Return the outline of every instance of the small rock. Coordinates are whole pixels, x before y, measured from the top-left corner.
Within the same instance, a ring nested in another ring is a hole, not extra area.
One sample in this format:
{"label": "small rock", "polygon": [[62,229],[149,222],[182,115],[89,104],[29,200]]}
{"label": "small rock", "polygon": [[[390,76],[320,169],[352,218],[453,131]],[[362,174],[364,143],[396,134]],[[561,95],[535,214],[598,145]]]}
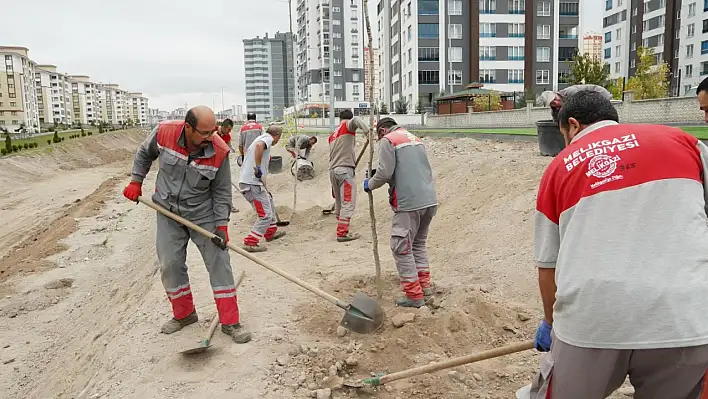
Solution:
{"label": "small rock", "polygon": [[618,390],[618,393],[622,394],[622,395],[631,397],[634,396],[635,390],[634,388],[630,386],[631,387],[623,387]]}
{"label": "small rock", "polygon": [[505,331],[516,333],[516,331],[514,327],[510,325],[506,324],[502,327]]}
{"label": "small rock", "polygon": [[10,311],[12,312],[8,312],[8,318],[13,318],[17,317],[18,313],[14,311]]}
{"label": "small rock", "polygon": [[345,361],[346,365],[349,366],[353,367],[358,365],[358,360],[357,358],[353,356],[349,356]]}
{"label": "small rock", "polygon": [[337,367],[334,365],[333,365],[329,367],[328,371],[328,375],[331,376],[336,376],[338,373]]}
{"label": "small rock", "polygon": [[347,329],[341,326],[338,326],[336,331],[336,335],[341,338],[347,335],[348,331]]}
{"label": "small rock", "polygon": [[304,385],[307,379],[307,376],[304,374],[303,374],[298,377],[298,385],[300,385],[300,386]]}
{"label": "small rock", "polygon": [[482,381],[482,376],[480,374],[476,373],[474,373],[473,376],[477,381]]}
{"label": "small rock", "polygon": [[308,353],[309,349],[307,345],[301,343],[300,348],[301,353],[306,354]]}
{"label": "small rock", "polygon": [[488,293],[490,292],[488,287],[483,285],[482,284],[479,288],[479,291],[483,293]]}
{"label": "small rock", "polygon": [[517,316],[518,320],[523,321],[521,322],[525,322],[531,319],[530,318],[528,315],[527,315],[523,313],[518,313]]}
{"label": "small rock", "polygon": [[344,379],[345,378],[334,375],[336,376],[330,376],[325,378],[322,382],[322,386],[327,389],[338,390],[342,388],[343,386]]}
{"label": "small rock", "polygon": [[332,394],[331,391],[332,390],[328,388],[324,388],[316,391],[316,399],[330,399]]}
{"label": "small rock", "polygon": [[333,332],[333,328],[329,327],[327,330],[327,334],[331,334]]}
{"label": "small rock", "polygon": [[10,344],[5,344],[4,346],[3,344],[3,349],[9,348],[10,346]]}
{"label": "small rock", "polygon": [[300,350],[296,347],[291,347],[289,351],[288,352],[289,356],[293,357],[297,356],[300,352]]}
{"label": "small rock", "polygon": [[307,352],[308,356],[312,357],[316,357],[318,354],[318,349],[316,348],[312,348]]}
{"label": "small rock", "polygon": [[385,385],[385,390],[389,393],[393,392],[394,390],[394,388],[388,385]]}
{"label": "small rock", "polygon": [[451,378],[457,381],[465,383],[464,382],[466,378],[465,375],[457,371],[450,371],[448,374]]}
{"label": "small rock", "polygon": [[310,390],[309,396],[312,398],[317,398],[318,394],[317,395],[317,390],[312,390],[311,392]]}
{"label": "small rock", "polygon": [[276,360],[279,365],[282,366],[286,366],[288,365],[290,360],[288,355],[282,355],[282,356],[278,356]]}
{"label": "small rock", "polygon": [[309,383],[307,386],[308,389],[312,391],[316,391],[319,387],[318,384],[314,383]]}
{"label": "small rock", "polygon": [[284,374],[286,370],[285,369],[284,367],[276,365],[273,370],[274,373],[278,375]]}
{"label": "small rock", "polygon": [[274,336],[274,340],[277,342],[279,342],[283,340],[284,339],[282,335],[278,334],[275,334]]}
{"label": "small rock", "polygon": [[15,358],[10,358],[5,360],[1,363],[5,364],[9,364],[14,362],[15,360]]}
{"label": "small rock", "polygon": [[335,364],[335,366],[337,370],[337,371],[341,371],[343,367],[343,363],[341,361],[337,361]]}
{"label": "small rock", "polygon": [[406,324],[414,321],[415,319],[415,313],[403,313],[395,316],[391,319],[394,326],[394,327],[399,328]]}
{"label": "small rock", "polygon": [[406,341],[400,338],[398,338],[397,337],[396,342],[401,348],[406,349],[408,345]]}
{"label": "small rock", "polygon": [[431,318],[433,316],[431,310],[428,306],[422,306],[418,311],[418,316],[423,319]]}
{"label": "small rock", "polygon": [[47,289],[58,289],[71,287],[73,285],[74,279],[68,278],[62,278],[62,279],[51,281],[45,284],[44,287]]}

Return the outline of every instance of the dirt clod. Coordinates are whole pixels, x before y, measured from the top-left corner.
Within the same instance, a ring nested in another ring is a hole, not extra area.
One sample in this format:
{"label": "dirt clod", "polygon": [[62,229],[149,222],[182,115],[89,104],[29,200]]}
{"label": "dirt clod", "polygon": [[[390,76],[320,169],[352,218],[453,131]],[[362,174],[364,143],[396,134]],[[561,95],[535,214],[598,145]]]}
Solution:
{"label": "dirt clod", "polygon": [[325,389],[320,389],[316,391],[316,399],[330,399],[332,395],[332,392],[330,388],[323,388]]}
{"label": "dirt clod", "polygon": [[72,286],[74,282],[74,279],[70,278],[61,278],[61,279],[50,281],[43,286],[47,289],[55,289],[68,288]]}
{"label": "dirt clod", "polygon": [[341,326],[338,326],[336,330],[336,335],[341,338],[347,335],[348,331],[347,329]]}
{"label": "dirt clod", "polygon": [[415,313],[400,313],[402,314],[395,315],[391,320],[392,323],[394,327],[399,328],[408,323],[410,323],[414,321],[416,316]]}

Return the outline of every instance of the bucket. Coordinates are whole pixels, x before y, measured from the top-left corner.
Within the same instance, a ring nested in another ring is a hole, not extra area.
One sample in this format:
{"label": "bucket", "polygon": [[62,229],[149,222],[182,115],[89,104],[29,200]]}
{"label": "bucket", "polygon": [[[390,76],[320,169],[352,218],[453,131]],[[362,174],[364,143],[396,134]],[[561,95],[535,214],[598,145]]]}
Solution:
{"label": "bucket", "polygon": [[269,162],[269,168],[268,166],[269,173],[275,174],[280,172],[282,169],[282,157],[280,156],[272,156]]}
{"label": "bucket", "polygon": [[558,125],[552,120],[545,120],[536,122],[537,128],[537,136],[541,155],[548,156],[555,156],[565,148],[565,141]]}

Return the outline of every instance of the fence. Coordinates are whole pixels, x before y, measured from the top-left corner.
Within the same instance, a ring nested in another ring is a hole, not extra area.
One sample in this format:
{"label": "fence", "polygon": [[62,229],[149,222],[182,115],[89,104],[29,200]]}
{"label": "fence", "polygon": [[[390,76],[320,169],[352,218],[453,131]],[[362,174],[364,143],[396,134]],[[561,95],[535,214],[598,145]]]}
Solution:
{"label": "fence", "polygon": [[[420,126],[425,125],[428,116],[425,114],[389,114],[387,115],[381,115],[380,118],[389,117],[394,118],[398,124],[408,126]],[[330,122],[329,118],[299,118],[297,122],[298,126],[311,127],[329,127]],[[360,115],[367,123],[369,119],[369,115]],[[335,123],[339,125],[339,119],[335,117]],[[374,119],[378,118],[375,114]]]}

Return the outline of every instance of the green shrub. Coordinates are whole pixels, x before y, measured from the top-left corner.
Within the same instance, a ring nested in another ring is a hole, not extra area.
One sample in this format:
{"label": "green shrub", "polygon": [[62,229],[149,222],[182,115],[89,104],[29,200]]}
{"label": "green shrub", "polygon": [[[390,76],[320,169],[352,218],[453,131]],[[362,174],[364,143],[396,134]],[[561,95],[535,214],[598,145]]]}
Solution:
{"label": "green shrub", "polygon": [[12,145],[12,150],[13,152],[17,152],[18,151],[18,147],[16,145]]}
{"label": "green shrub", "polygon": [[62,137],[61,139],[56,131],[55,130],[52,140],[55,144],[56,143],[60,142],[62,139]]}
{"label": "green shrub", "polygon": [[83,130],[83,128],[81,132],[81,137],[85,137],[86,135],[86,134]]}
{"label": "green shrub", "polygon": [[60,141],[64,141],[64,139],[66,138],[62,137],[61,136]]}
{"label": "green shrub", "polygon": [[7,152],[5,148],[1,148],[3,149],[0,149],[0,155],[4,155],[3,156],[7,154]]}
{"label": "green shrub", "polygon": [[24,149],[28,149],[29,148],[29,144],[28,143],[24,143],[23,146]]}
{"label": "green shrub", "polygon": [[50,145],[51,145],[52,141],[51,140],[47,140],[47,144]]}
{"label": "green shrub", "polygon": [[88,136],[92,136],[92,132],[90,130],[87,134]]}
{"label": "green shrub", "polygon": [[100,125],[99,126],[98,132],[101,133],[105,132],[104,131],[103,127],[104,126]]}

